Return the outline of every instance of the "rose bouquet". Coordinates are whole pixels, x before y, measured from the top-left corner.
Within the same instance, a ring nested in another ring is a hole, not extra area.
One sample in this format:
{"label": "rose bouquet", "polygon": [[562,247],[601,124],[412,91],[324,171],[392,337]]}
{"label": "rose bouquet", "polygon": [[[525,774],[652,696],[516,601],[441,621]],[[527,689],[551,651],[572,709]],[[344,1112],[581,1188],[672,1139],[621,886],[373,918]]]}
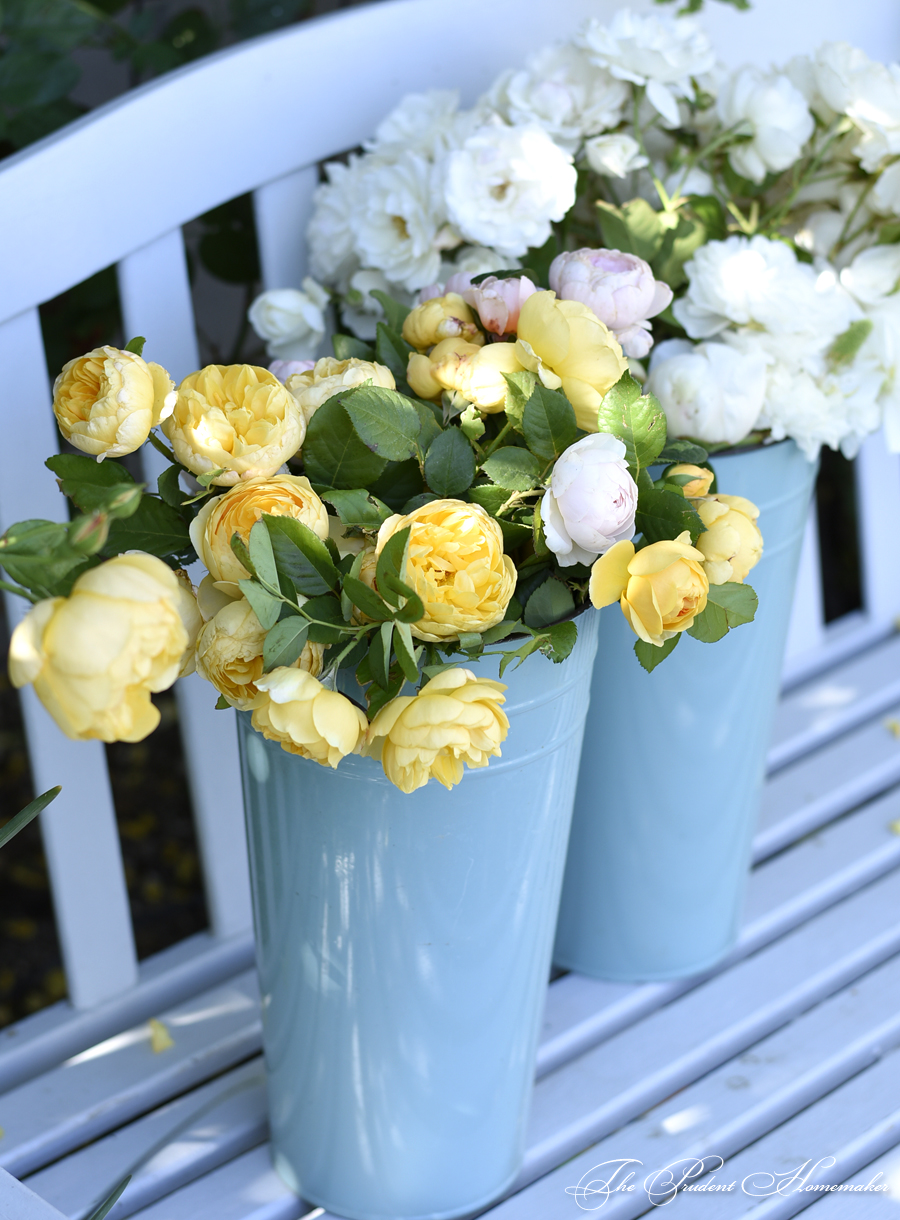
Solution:
{"label": "rose bouquet", "polygon": [[[877,64],[847,44],[828,44],[779,68],[724,70],[697,19],[619,11],[608,25],[592,19],[574,40],[540,50],[523,67],[510,69],[467,111],[450,91],[408,96],[384,119],[363,151],[327,166],[308,233],[312,275],[303,288],[263,294],[250,313],[258,332],[279,359],[311,357],[325,329],[323,284],[328,286],[346,326],[363,339],[374,339],[385,292],[410,304],[445,284],[458,291],[485,272],[527,266],[531,282],[586,305],[616,334],[638,380],[646,379],[665,410],[670,435],[718,445],[792,437],[811,459],[823,443],[853,456],[863,437],[885,423],[889,444],[900,449],[900,296],[900,67]],[[512,301],[507,288],[493,307],[501,313]],[[650,318],[656,318],[658,346],[651,352]]]}
{"label": "rose bouquet", "polygon": [[[754,616],[756,596],[744,579],[762,551],[752,503],[717,493],[703,447],[669,439],[658,401],[640,393],[616,336],[586,304],[537,290],[527,276],[490,277],[408,309],[385,295],[374,350],[357,338],[335,335],[333,355],[280,379],[254,366],[208,366],[174,386],[165,370],[142,359],[143,341],[99,349],[67,364],[54,385],[54,409],[62,434],[74,449],[46,462],[79,514],[68,524],[32,520],[11,526],[0,540],[6,588],[35,603],[11,636],[10,673],[15,686],[30,683],[64,732],[75,738],[140,741],[160,719],[150,697],[194,668],[220,692],[220,705],[251,712],[253,727],[288,751],[333,767],[352,752],[375,755],[394,784],[409,793],[434,777],[448,787],[498,754],[507,731],[501,682],[477,678],[458,662],[498,654],[500,673],[537,650],[559,663],[573,650],[579,610],[618,602],[637,636],[636,654],[648,670],[671,651],[685,631],[710,643]],[[150,492],[117,459],[150,442],[170,462]],[[199,558],[206,571],[195,593],[184,569]]]}

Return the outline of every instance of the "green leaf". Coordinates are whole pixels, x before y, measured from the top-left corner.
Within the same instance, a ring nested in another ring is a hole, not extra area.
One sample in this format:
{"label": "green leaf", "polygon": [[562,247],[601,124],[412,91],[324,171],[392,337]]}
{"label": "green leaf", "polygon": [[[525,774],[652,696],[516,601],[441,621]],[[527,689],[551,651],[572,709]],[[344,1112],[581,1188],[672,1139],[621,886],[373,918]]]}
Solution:
{"label": "green leaf", "polygon": [[674,289],[679,287],[687,279],[683,266],[708,238],[705,228],[699,219],[691,219],[683,213],[679,213],[677,225],[665,232],[662,244],[651,264],[655,277],[665,282]]}
{"label": "green leaf", "polygon": [[501,447],[482,466],[483,471],[490,477],[494,484],[509,491],[527,491],[540,484],[541,466],[534,454],[525,449],[517,447]]}
{"label": "green leaf", "polygon": [[283,604],[281,600],[270,594],[254,581],[248,579],[239,581],[239,587],[254,611],[263,629],[267,631],[274,627],[280,616]]}
{"label": "green leaf", "polygon": [[417,655],[410,628],[407,623],[399,622],[395,624],[393,644],[398,663],[404,675],[409,682],[416,683],[419,677]]}
{"label": "green leaf", "polygon": [[375,360],[375,352],[372,346],[357,338],[341,334],[335,334],[332,338],[332,342],[335,358],[342,361],[355,358],[371,362]]}
{"label": "green leaf", "polygon": [[431,492],[424,492],[413,497],[403,505],[401,511],[403,515],[407,515],[426,504],[431,503],[440,498],[440,497]]}
{"label": "green leaf", "polygon": [[394,616],[392,610],[374,590],[355,577],[346,575],[343,582],[343,590],[353,604],[371,619],[378,622],[391,620]]}
{"label": "green leaf", "polygon": [[404,462],[390,462],[376,481],[370,484],[369,490],[395,511],[399,511],[408,500],[423,491],[424,485],[421,472],[417,460],[412,458]]}
{"label": "green leaf", "polygon": [[366,693],[369,720],[374,719],[378,712],[391,700],[398,695],[406,679],[398,664],[392,668],[389,674],[389,684],[386,690],[377,683],[373,681]]}
{"label": "green leaf", "polygon": [[261,519],[252,526],[249,538],[249,552],[254,571],[260,582],[278,589],[278,574],[273,550],[269,532]]}
{"label": "green leaf", "polygon": [[695,442],[679,439],[667,440],[664,447],[657,456],[655,461],[661,464],[685,463],[697,465],[705,462],[709,459],[707,450]]}
{"label": "green leaf", "polygon": [[722,638],[730,629],[749,622],[753,620],[758,606],[758,598],[751,586],[734,582],[728,582],[721,585],[710,585],[707,604],[703,612],[696,616],[687,633],[702,642],[715,642]]}
{"label": "green leaf", "polygon": [[671,637],[660,646],[655,645],[639,639],[635,642],[634,651],[641,665],[647,672],[651,672],[659,664],[674,650],[681,637],[681,632]]}
{"label": "green leaf", "polygon": [[306,524],[291,517],[264,514],[262,520],[269,534],[278,571],[288,577],[299,592],[309,597],[317,597],[329,589],[336,590],[340,587],[340,574],[325,543]]}
{"label": "green leaf", "polygon": [[232,705],[225,696],[220,694],[214,706],[214,710],[226,710],[231,709]]}
{"label": "green leaf", "polygon": [[393,622],[386,622],[372,635],[368,656],[374,679],[383,689],[387,689],[390,683],[389,672],[391,650],[394,626]]}
{"label": "green leaf", "polygon": [[691,212],[697,217],[706,231],[706,240],[724,240],[728,234],[728,217],[721,203],[715,196],[705,195],[691,195],[689,207]]}
{"label": "green leaf", "polygon": [[130,340],[125,346],[123,350],[127,351],[142,357],[146,339],[144,336],[136,336]]}
{"label": "green leaf", "polygon": [[504,547],[507,553],[533,539],[533,524],[528,524],[505,518],[500,518],[499,523],[503,535]]}
{"label": "green leaf", "polygon": [[683,496],[675,491],[653,489],[648,491],[640,490],[635,527],[650,542],[675,539],[685,530],[689,531],[692,544],[694,545],[705,528],[698,514]]}
{"label": "green leaf", "polygon": [[529,627],[539,628],[556,623],[574,610],[575,604],[571,591],[560,581],[552,577],[545,580],[529,597],[525,607],[524,620]]}
{"label": "green leaf", "polygon": [[310,625],[306,619],[296,615],[292,615],[277,622],[268,632],[265,639],[263,655],[264,671],[268,672],[275,668],[291,666],[298,660],[307,641]]}
{"label": "green leaf", "polygon": [[377,530],[381,523],[392,515],[392,509],[363,488],[344,490],[323,490],[320,494],[322,498],[334,506],[342,523],[346,526]]}
{"label": "green leaf", "polygon": [[0,847],[2,847],[25,827],[57,797],[61,790],[61,786],[55,786],[30,802],[26,807],[13,817],[0,828]]}
{"label": "green leaf", "polygon": [[483,641],[487,646],[503,640],[513,633],[522,631],[522,622],[518,619],[513,620],[505,620],[484,632],[482,636]]}
{"label": "green leaf", "polygon": [[342,614],[340,601],[331,594],[310,599],[302,607],[304,614],[321,621],[310,626],[309,640],[315,643],[334,644],[346,642],[346,623]]}
{"label": "green leaf", "polygon": [[239,562],[251,577],[256,575],[252,560],[247,547],[240,535],[235,530],[232,535],[229,541],[229,545]]}
{"label": "green leaf", "polygon": [[376,586],[388,602],[395,607],[399,604],[399,597],[390,586],[402,581],[405,571],[410,528],[408,526],[393,534],[386,542],[379,555],[376,568]]}
{"label": "green leaf", "polygon": [[848,328],[836,338],[828,349],[827,356],[833,368],[841,368],[851,365],[863,344],[871,332],[874,324],[869,317],[852,322]]}
{"label": "green leaf", "polygon": [[605,245],[618,250],[635,254],[650,263],[660,250],[667,232],[662,213],[657,212],[643,198],[635,198],[619,209],[604,201],[597,201],[598,217]]}
{"label": "green leaf", "polygon": [[482,652],[484,647],[484,642],[482,634],[477,632],[460,632],[457,640],[459,648],[467,653],[471,656],[476,655]]}
{"label": "green leaf", "polygon": [[498,511],[509,498],[509,493],[505,488],[491,484],[481,484],[469,488],[468,493],[469,499],[484,508],[491,516],[495,516]]}
{"label": "green leaf", "polygon": [[523,416],[525,407],[531,397],[538,379],[535,374],[525,369],[512,374],[503,374],[508,386],[505,407],[505,412],[508,419],[518,431],[522,431]]}
{"label": "green leaf", "polygon": [[564,395],[558,391],[549,390],[538,382],[524,409],[522,427],[526,442],[532,453],[545,462],[554,460],[581,435],[577,425],[574,410]]}
{"label": "green leaf", "polygon": [[177,510],[189,498],[187,493],[182,490],[179,483],[179,477],[182,469],[176,465],[169,465],[157,479],[157,486],[160,497],[165,502]]}
{"label": "green leaf", "polygon": [[303,460],[306,473],[312,482],[334,489],[355,489],[372,485],[386,469],[386,459],[373,453],[358,436],[351,419],[342,404],[342,395],[335,395],[316,410],[310,421],[303,449]]}
{"label": "green leaf", "polygon": [[640,384],[626,371],[617,383],[611,388],[602,401],[598,414],[599,431],[611,433],[623,441],[626,447],[626,459],[634,476],[643,467],[649,466],[658,456],[666,443],[666,416],[654,395],[642,395]]}
{"label": "green leaf", "polygon": [[138,507],[142,485],[137,484],[126,468],[111,459],[98,464],[93,458],[80,455],[61,454],[52,456],[44,464],[57,475],[61,491],[74,502],[83,513],[91,513],[101,509],[113,516],[123,517],[131,515]]}
{"label": "green leaf", "polygon": [[131,1180],[132,1174],[129,1173],[111,1190],[85,1220],[105,1220],[105,1218],[118,1200]]}
{"label": "green leaf", "polygon": [[25,520],[10,527],[0,539],[0,563],[11,579],[40,597],[67,595],[75,578],[90,562],[85,556],[71,548],[68,525],[42,520]]}
{"label": "green leaf", "polygon": [[409,355],[414,349],[404,341],[398,332],[379,322],[376,327],[375,359],[390,370],[398,384],[405,386]]}
{"label": "green leaf", "polygon": [[541,652],[557,665],[568,658],[577,640],[577,625],[571,621],[552,624],[549,629],[547,642],[541,644]]}
{"label": "green leaf", "polygon": [[374,290],[369,293],[383,308],[388,327],[399,333],[402,329],[405,320],[411,310],[380,290]]}
{"label": "green leaf", "polygon": [[364,384],[343,395],[343,405],[362,441],[375,453],[388,460],[401,462],[413,456],[415,452],[421,427],[419,415],[413,402],[396,391],[372,385]]}
{"label": "green leaf", "polygon": [[432,442],[428,450],[424,465],[425,478],[430,489],[440,497],[455,497],[470,487],[475,476],[475,461],[474,452],[470,443],[457,427],[450,427],[440,433]]}
{"label": "green leaf", "polygon": [[414,404],[420,420],[420,431],[418,441],[419,450],[426,455],[432,443],[442,434],[443,430],[430,404],[416,400]]}
{"label": "green leaf", "polygon": [[103,554],[107,557],[119,554],[127,550],[141,550],[174,563],[178,566],[185,566],[196,559],[187,525],[179,513],[169,505],[151,496],[144,495],[133,515],[125,519],[118,519],[111,522],[109,535]]}
{"label": "green leaf", "polygon": [[519,667],[527,657],[540,648],[540,642],[538,637],[531,637],[524,642],[519,649],[512,651],[502,651],[499,669],[499,675],[501,680],[506,669],[512,662],[516,662],[515,668]]}
{"label": "green leaf", "polygon": [[531,267],[522,267],[513,269],[501,269],[493,271],[481,273],[471,279],[472,285],[478,286],[484,282],[487,278],[494,278],[501,280],[512,278],[526,277],[532,280],[533,283],[537,283],[536,273]]}

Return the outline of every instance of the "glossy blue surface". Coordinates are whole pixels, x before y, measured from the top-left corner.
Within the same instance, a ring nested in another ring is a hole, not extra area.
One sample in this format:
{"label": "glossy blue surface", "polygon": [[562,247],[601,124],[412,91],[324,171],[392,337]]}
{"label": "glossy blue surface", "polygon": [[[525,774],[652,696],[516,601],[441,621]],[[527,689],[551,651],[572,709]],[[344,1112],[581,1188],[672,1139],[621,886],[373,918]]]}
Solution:
{"label": "glossy blue surface", "polygon": [[[595,648],[598,613],[590,609],[578,618],[579,636],[571,658],[559,666],[536,654],[505,676],[510,727],[501,758],[466,776],[450,793],[434,782],[408,796],[391,786],[374,760],[349,757],[334,771],[291,755],[251,731],[248,714],[239,717],[275,1167],[298,1194],[334,1214],[363,1220],[461,1216],[491,1202],[511,1183],[519,1170]],[[487,659],[466,666],[496,679],[499,661]]]}
{"label": "glossy blue surface", "polygon": [[802,538],[816,470],[790,441],[713,460],[720,492],[751,498],[760,508],[759,524],[764,537],[764,555],[748,578],[761,600],[755,622],[735,629],[715,645],[684,637],[672,655],[648,675],[633,656],[633,633],[616,606],[603,613],[554,956],[557,964],[595,977],[625,981],[658,980],[693,975],[726,955],[736,940],[754,830],[759,807]]}

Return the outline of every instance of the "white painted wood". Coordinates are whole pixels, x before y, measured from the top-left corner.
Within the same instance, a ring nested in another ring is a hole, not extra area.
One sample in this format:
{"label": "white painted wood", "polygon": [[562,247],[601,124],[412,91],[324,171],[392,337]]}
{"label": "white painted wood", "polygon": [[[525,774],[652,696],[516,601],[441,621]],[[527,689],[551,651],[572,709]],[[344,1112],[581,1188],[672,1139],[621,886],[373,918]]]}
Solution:
{"label": "white painted wood", "polygon": [[[62,782],[65,791],[41,816],[40,820],[52,888],[58,932],[71,1000],[77,1008],[90,1008],[134,984],[138,973],[126,886],[104,751],[100,742],[75,742],[64,737],[28,687],[20,697],[36,793]],[[64,519],[65,503],[43,461],[57,448],[37,310],[30,310],[0,326],[0,368],[4,369],[0,419],[3,441],[0,451],[0,530],[18,520],[30,518]],[[23,599],[7,595],[7,612],[11,629],[28,606]]]}
{"label": "white painted wood", "polygon": [[897,533],[900,520],[900,455],[887,453],[883,435],[879,433],[865,441],[856,460],[856,495],[858,508],[864,602],[869,619],[893,626],[900,615],[900,565],[885,561],[885,556],[896,553]]}
{"label": "white painted wood", "polygon": [[786,666],[819,648],[825,639],[824,616],[821,587],[821,573],[815,503],[813,501],[805,530],[794,601],[785,652]]}
{"label": "white painted wood", "polygon": [[263,286],[267,289],[290,287],[299,288],[307,271],[306,229],[313,212],[313,196],[319,178],[317,165],[310,165],[266,184],[254,192],[254,204]]}
{"label": "white painted wood", "polygon": [[0,1220],[65,1220],[62,1214],[5,1171],[0,1170]]}
{"label": "white painted wood", "polygon": [[136,1214],[137,1220],[302,1220],[327,1220],[321,1209],[312,1210],[288,1190],[272,1168],[269,1149],[266,1145],[247,1153],[210,1174]]}
{"label": "white painted wood", "polygon": [[143,356],[166,367],[176,384],[199,367],[198,345],[194,325],[190,285],[181,228],[176,228],[129,254],[119,262],[117,269],[122,316],[127,340],[141,334],[147,339]]}
{"label": "white painted wood", "polygon": [[[900,1200],[900,1150],[895,1149],[877,1158],[847,1180],[850,1184],[864,1186],[873,1181],[888,1186],[884,1193],[864,1195],[865,1203],[865,1220],[896,1220],[898,1204]],[[810,1213],[810,1220],[859,1220],[861,1209],[859,1195],[831,1194],[815,1203],[815,1211]]]}

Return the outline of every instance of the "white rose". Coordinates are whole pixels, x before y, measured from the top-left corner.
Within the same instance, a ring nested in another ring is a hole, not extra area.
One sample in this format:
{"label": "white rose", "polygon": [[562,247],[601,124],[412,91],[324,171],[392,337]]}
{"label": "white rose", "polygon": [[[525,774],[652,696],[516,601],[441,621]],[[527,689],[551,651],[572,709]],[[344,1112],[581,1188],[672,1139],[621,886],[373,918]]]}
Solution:
{"label": "white rose", "polygon": [[871,199],[875,207],[882,212],[896,215],[900,215],[900,160],[888,166],[881,174],[873,187]]}
{"label": "white rose", "polygon": [[302,291],[290,288],[270,290],[257,297],[248,311],[248,317],[257,335],[267,341],[267,353],[278,361],[303,361],[314,358],[325,331],[324,311],[330,300],[329,293],[311,278],[306,276],[302,284]]}
{"label": "white rose", "polygon": [[352,155],[348,164],[336,162],[326,164],[325,169],[328,181],[317,188],[314,197],[314,210],[307,229],[307,239],[310,255],[310,268],[315,278],[340,290],[345,290],[349,277],[359,267],[359,260],[355,252],[355,219],[361,207],[360,196],[361,158]]}
{"label": "white rose", "polygon": [[[501,255],[519,257],[530,247],[541,247],[550,236],[551,222],[561,220],[574,203],[577,177],[570,155],[557,146],[542,128],[535,125],[507,127],[498,117],[466,140],[462,148],[449,153],[444,164],[444,196],[450,221],[467,241],[496,249]],[[422,284],[434,279],[434,275],[423,278]]]}
{"label": "white rose", "polygon": [[596,173],[622,178],[627,174],[648,165],[648,158],[640,153],[640,147],[634,138],[624,133],[610,135],[593,137],[585,142],[585,154],[589,165]]}
{"label": "white rose", "polygon": [[711,71],[715,64],[715,53],[703,29],[693,19],[653,15],[643,16],[627,9],[620,9],[607,27],[592,19],[587,25],[580,39],[594,61],[619,79],[646,86],[647,99],[669,124],[677,127],[679,120],[677,97],[693,96],[691,79]]}
{"label": "white rose", "polygon": [[735,172],[757,183],[761,183],[768,172],[784,170],[798,159],[802,148],[813,132],[814,122],[802,93],[784,75],[764,74],[754,67],[745,67],[732,75],[724,84],[718,100],[719,115],[725,127],[736,127],[739,133],[752,135],[750,142],[738,144],[729,150],[729,160]]}
{"label": "white rose", "polygon": [[458,112],[459,92],[454,90],[430,90],[424,93],[408,93],[376,128],[375,137],[365,145],[367,150],[392,153],[407,149],[427,158],[434,158],[455,142],[454,135],[461,119]]}
{"label": "white rose", "polygon": [[629,93],[625,84],[595,64],[582,48],[568,43],[545,48],[529,58],[524,69],[505,73],[496,82],[484,99],[512,125],[538,124],[563,148],[574,153],[585,135],[615,127],[619,122]]}
{"label": "white rose", "polygon": [[863,307],[881,304],[885,298],[892,296],[900,284],[900,245],[876,245],[858,254],[849,266],[841,272],[840,283]]}
{"label": "white rose", "polygon": [[833,209],[822,209],[809,214],[794,236],[795,243],[799,248],[819,257],[825,258],[839,239],[844,228],[846,217],[840,212]]}
{"label": "white rose", "polygon": [[412,292],[435,280],[441,263],[440,250],[459,245],[459,238],[447,226],[434,166],[417,154],[406,151],[393,162],[384,162],[377,154],[363,160],[359,184],[359,205],[352,219],[356,252],[362,265],[382,271],[388,279]]}
{"label": "white rose", "polygon": [[699,167],[693,166],[686,170],[681,168],[670,173],[664,180],[664,185],[668,193],[673,196],[678,192],[685,196],[693,195],[706,196],[714,193],[712,178],[708,173]]}
{"label": "white rose", "polygon": [[580,440],[564,451],[554,466],[549,487],[540,503],[540,514],[548,547],[554,552],[561,567],[578,563],[589,565],[615,543],[633,537],[637,504],[637,487],[627,468],[624,443],[609,433],[595,433]]}
{"label": "white rose", "polygon": [[763,407],[765,397],[767,358],[763,352],[738,351],[722,343],[712,342],[693,345],[683,340],[670,340],[658,345],[651,361],[648,389],[658,398],[665,412],[669,433],[679,437],[690,437],[710,443],[737,443],[751,432]]}
{"label": "white rose", "polygon": [[779,362],[770,367],[767,382],[765,405],[758,426],[770,428],[775,440],[791,436],[810,460],[814,460],[823,443],[834,449],[840,448],[848,457],[854,456],[862,439],[880,426],[882,412],[878,402],[883,380],[880,370],[858,359],[849,370],[839,374],[825,373],[817,379],[806,370],[797,371]]}

